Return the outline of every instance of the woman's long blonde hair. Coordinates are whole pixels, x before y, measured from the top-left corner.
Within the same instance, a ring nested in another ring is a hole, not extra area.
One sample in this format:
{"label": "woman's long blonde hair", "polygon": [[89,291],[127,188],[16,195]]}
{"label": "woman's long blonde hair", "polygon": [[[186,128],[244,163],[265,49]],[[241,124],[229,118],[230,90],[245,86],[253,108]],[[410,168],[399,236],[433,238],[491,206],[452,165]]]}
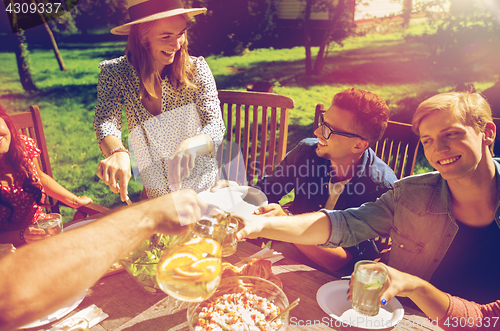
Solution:
{"label": "woman's long blonde hair", "polygon": [[161,83],[161,77],[168,76],[169,81],[176,90],[186,86],[189,88],[195,88],[193,81],[193,67],[188,55],[188,45],[187,34],[185,40],[179,51],[176,52],[173,63],[165,67],[164,71],[160,74],[153,66],[154,62],[150,52],[148,38],[154,26],[158,24],[158,20],[137,24],[131,26],[125,53],[129,61],[135,69],[140,81],[140,94],[141,98],[150,96],[158,99],[155,90],[156,83]]}

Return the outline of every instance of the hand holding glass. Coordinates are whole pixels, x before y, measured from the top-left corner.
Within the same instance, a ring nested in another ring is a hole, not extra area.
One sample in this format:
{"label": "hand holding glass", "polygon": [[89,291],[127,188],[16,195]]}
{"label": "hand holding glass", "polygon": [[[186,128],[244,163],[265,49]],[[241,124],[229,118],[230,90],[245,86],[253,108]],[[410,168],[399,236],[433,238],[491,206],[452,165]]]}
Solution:
{"label": "hand holding glass", "polygon": [[236,236],[237,231],[238,233],[239,222],[237,218],[230,215],[227,215],[228,221],[226,225],[226,230],[222,245],[222,257],[230,256],[236,252],[238,242]]}
{"label": "hand holding glass", "polygon": [[379,312],[381,295],[382,295],[385,288],[384,286],[388,275],[388,270],[383,264],[372,261],[364,260],[356,263],[352,279],[353,285],[352,307],[358,313],[369,316],[376,316]]}
{"label": "hand holding glass", "polygon": [[63,232],[63,228],[61,215],[56,213],[51,213],[43,216],[38,219],[37,224],[38,228],[42,229],[44,230],[46,235],[55,235],[60,233]]}

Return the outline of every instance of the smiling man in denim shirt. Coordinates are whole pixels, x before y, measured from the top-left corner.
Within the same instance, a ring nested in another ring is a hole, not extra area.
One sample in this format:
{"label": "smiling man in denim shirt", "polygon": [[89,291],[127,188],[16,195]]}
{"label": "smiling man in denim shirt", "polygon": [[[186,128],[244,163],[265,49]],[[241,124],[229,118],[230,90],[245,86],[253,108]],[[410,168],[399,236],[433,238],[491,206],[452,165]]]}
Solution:
{"label": "smiling man in denim shirt", "polygon": [[323,210],[319,212],[296,216],[293,223],[282,218],[245,217],[245,227],[239,232],[238,237],[262,237],[308,245],[341,246],[351,246],[370,238],[391,236],[393,242],[388,264],[400,270],[428,280],[442,290],[480,303],[495,301],[500,298],[500,289],[498,285],[500,241],[500,219],[498,186],[500,165],[493,157],[491,151],[497,129],[492,121],[490,106],[480,94],[465,92],[454,92],[436,95],[421,103],[415,112],[412,122],[414,131],[420,135],[426,157],[437,172],[408,177],[396,182],[393,190],[386,192],[377,201],[364,204],[360,207],[339,211]]}

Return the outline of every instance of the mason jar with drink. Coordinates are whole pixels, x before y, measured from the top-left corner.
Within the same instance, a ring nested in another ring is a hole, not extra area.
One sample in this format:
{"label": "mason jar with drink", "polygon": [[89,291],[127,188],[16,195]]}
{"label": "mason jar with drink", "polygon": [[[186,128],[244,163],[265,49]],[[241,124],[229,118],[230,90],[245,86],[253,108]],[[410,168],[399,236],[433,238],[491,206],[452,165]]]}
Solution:
{"label": "mason jar with drink", "polygon": [[353,276],[351,280],[353,283],[352,308],[358,313],[369,316],[376,316],[379,312],[381,295],[385,289],[385,284],[388,274],[387,268],[383,264],[376,262],[367,260],[363,260],[356,263],[355,266]]}

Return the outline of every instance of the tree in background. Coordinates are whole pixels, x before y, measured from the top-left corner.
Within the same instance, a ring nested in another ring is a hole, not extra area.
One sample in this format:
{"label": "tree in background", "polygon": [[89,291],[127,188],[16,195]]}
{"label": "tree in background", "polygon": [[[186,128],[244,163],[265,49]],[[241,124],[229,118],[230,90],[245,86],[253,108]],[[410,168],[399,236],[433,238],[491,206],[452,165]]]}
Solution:
{"label": "tree in background", "polygon": [[34,92],[38,90],[34,83],[31,75],[30,66],[29,55],[26,41],[24,33],[24,30],[21,29],[16,33],[17,45],[15,52],[18,70],[20,81],[24,90],[27,92]]}
{"label": "tree in background", "polygon": [[402,16],[403,18],[403,28],[408,28],[409,26],[412,10],[413,5],[412,0],[402,0],[403,2]]}
{"label": "tree in background", "polygon": [[190,47],[194,54],[204,55],[215,54],[233,55],[241,54],[257,42],[271,35],[274,28],[273,18],[276,13],[275,0],[190,0],[188,5],[192,7],[205,7],[208,9],[206,15],[197,16],[194,25],[189,29]]}
{"label": "tree in background", "polygon": [[[336,45],[342,45],[342,41],[354,32],[355,27],[353,17],[356,0],[305,0],[306,4],[303,16],[303,24],[305,32],[305,41],[306,57],[305,61],[306,75],[319,75],[331,50]],[[323,34],[319,47],[318,54],[315,61],[314,66],[312,65],[311,46],[311,14],[314,12],[328,12],[328,21],[324,22],[324,26],[322,30]]]}
{"label": "tree in background", "polygon": [[126,4],[126,0],[79,0],[74,16],[77,28],[85,35],[87,35],[89,29],[94,29],[98,27],[111,26],[117,26],[125,23],[128,14],[125,6]]}

